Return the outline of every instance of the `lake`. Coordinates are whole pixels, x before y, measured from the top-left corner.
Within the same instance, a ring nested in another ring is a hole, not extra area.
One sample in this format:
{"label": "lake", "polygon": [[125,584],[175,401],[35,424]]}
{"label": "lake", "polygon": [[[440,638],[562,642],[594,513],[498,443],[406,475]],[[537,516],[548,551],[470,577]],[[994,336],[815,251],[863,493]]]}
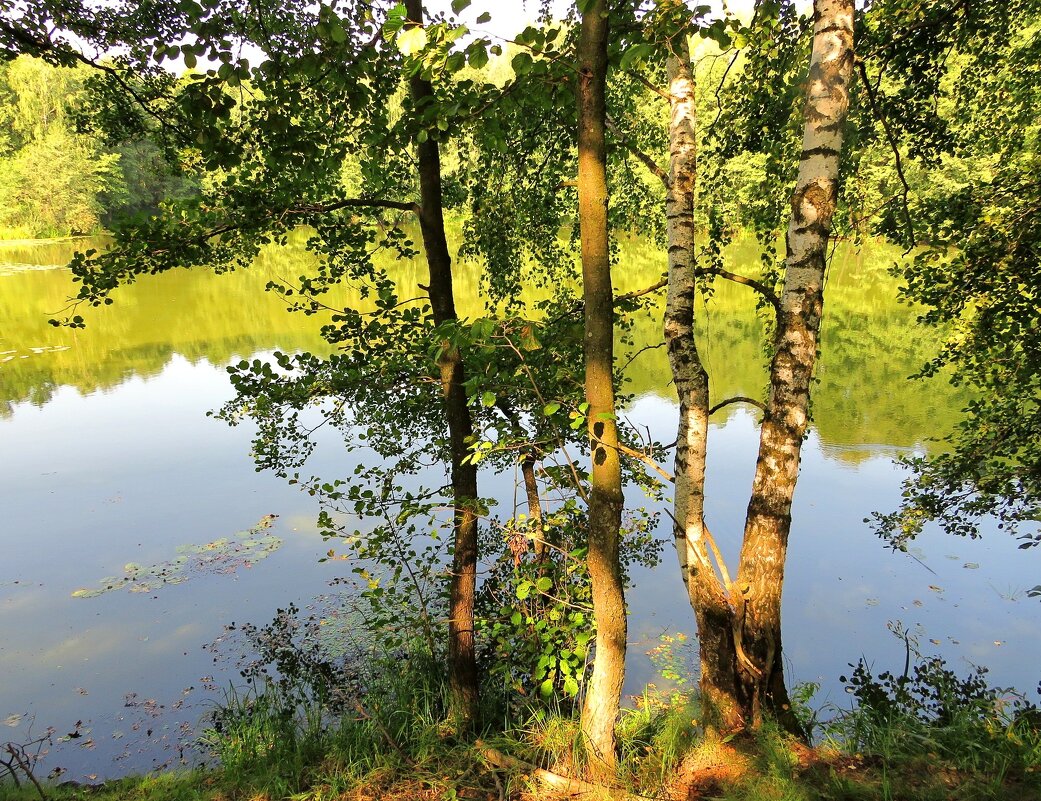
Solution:
{"label": "lake", "polygon": [[[206,271],[178,271],[142,280],[116,293],[113,307],[86,310],[86,330],[55,329],[46,321],[61,313],[74,289],[64,266],[77,243],[0,244],[0,724],[0,741],[24,741],[52,726],[65,739],[43,761],[40,775],[60,766],[66,779],[101,779],[178,761],[183,740],[237,675],[234,655],[208,649],[231,622],[265,623],[289,603],[313,608],[350,564],[318,561],[329,546],[317,535],[315,500],[272,475],[253,470],[249,426],[230,427],[207,416],[233,395],[224,368],[232,361],[300,350],[322,351],[316,318],[286,313],[282,300],[262,289],[269,279],[296,275],[310,263],[300,239],[285,249],[265,251],[252,269],[219,276]],[[785,647],[791,682],[819,682],[816,704],[849,705],[838,677],[862,656],[879,669],[902,669],[905,645],[886,628],[911,629],[923,653],[943,655],[960,673],[985,664],[993,683],[1031,693],[1041,677],[1041,607],[1024,592],[1038,583],[1039,556],[996,530],[980,541],[953,539],[929,530],[910,555],[892,554],[862,521],[875,510],[890,511],[899,500],[901,473],[892,460],[901,454],[928,451],[952,425],[966,399],[941,380],[907,381],[929,355],[935,335],[916,326],[914,311],[895,302],[896,284],[886,271],[898,254],[875,244],[859,253],[839,246],[829,275],[820,366],[795,506],[784,600]],[[698,312],[713,344],[704,351],[714,399],[764,393],[762,325],[742,287],[724,286]],[[756,417],[733,405],[712,418],[707,518],[726,555],[735,559],[757,448]],[[629,593],[631,658],[626,692],[637,693],[656,673],[646,654],[664,632],[693,634],[693,623],[670,543],[658,569],[638,571]],[[625,414],[664,443],[674,440],[676,410],[663,348],[642,353],[628,370],[635,399]],[[644,287],[659,278],[665,260],[656,250],[636,241],[623,243],[620,292]],[[331,447],[319,450],[308,471],[331,477],[348,476],[353,463]],[[460,314],[480,314],[473,269],[460,266]],[[660,337],[660,321],[647,317],[636,320],[636,340],[650,344]],[[755,260],[755,247],[745,241],[729,253],[737,270]],[[420,264],[402,264],[402,286],[425,280]],[[127,576],[156,566],[154,581],[119,584]],[[502,476],[481,489],[508,489]]]}

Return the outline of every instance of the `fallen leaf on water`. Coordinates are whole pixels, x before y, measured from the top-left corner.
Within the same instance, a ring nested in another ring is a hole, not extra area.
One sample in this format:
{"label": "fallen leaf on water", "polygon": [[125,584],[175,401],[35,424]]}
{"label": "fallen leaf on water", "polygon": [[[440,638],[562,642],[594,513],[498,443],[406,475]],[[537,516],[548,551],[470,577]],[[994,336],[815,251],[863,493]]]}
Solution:
{"label": "fallen leaf on water", "polygon": [[943,588],[935,585],[929,585],[929,589],[935,592],[943,592]]}
{"label": "fallen leaf on water", "polygon": [[17,727],[23,718],[23,714],[11,714],[4,720],[4,724],[10,727]]}
{"label": "fallen leaf on water", "polygon": [[966,569],[979,569],[980,565],[974,562],[967,562],[962,566]]}

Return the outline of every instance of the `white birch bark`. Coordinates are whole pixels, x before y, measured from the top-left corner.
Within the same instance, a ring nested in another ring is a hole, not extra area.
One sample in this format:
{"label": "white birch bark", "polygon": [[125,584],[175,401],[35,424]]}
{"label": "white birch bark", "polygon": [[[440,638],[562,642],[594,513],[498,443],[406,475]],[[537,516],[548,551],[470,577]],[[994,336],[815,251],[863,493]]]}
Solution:
{"label": "white birch bark", "polygon": [[737,584],[739,605],[738,638],[754,664],[747,666],[745,677],[755,699],[754,717],[758,720],[763,702],[776,709],[787,704],[780,654],[780,605],[792,500],[798,475],[802,442],[808,426],[810,385],[818,347],[828,243],[839,190],[841,151],[854,61],[853,40],[854,0],[816,0],[814,7],[814,35],[804,114],[804,132],[801,163],[792,202],[792,214],[786,240],[786,271],[770,373],[770,392],[760,440],[759,454],[747,516]]}

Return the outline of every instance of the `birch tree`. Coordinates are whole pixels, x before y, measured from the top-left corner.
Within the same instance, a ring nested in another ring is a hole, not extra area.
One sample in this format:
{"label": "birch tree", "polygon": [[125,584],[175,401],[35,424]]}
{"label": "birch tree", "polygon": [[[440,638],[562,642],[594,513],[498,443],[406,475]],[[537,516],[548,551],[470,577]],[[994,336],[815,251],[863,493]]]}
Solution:
{"label": "birch tree", "polygon": [[694,207],[696,194],[695,135],[691,73],[685,41],[670,58],[670,175],[667,204],[669,235],[669,291],[665,320],[665,335],[680,404],[676,454],[675,540],[681,570],[698,626],[702,695],[711,708],[715,724],[727,729],[758,727],[769,710],[788,728],[797,729],[784,682],[781,639],[781,601],[792,501],[798,476],[801,447],[808,426],[810,386],[818,347],[828,241],[839,192],[840,160],[853,66],[853,0],[816,0],[814,7],[814,33],[805,101],[802,152],[786,240],[786,271],[780,296],[761,283],[731,275],[756,289],[776,311],[768,400],[765,405],[757,461],[736,575],[732,577],[707,527],[703,508],[709,414],[729,401],[709,407],[708,377],[698,354],[693,326],[695,287]]}

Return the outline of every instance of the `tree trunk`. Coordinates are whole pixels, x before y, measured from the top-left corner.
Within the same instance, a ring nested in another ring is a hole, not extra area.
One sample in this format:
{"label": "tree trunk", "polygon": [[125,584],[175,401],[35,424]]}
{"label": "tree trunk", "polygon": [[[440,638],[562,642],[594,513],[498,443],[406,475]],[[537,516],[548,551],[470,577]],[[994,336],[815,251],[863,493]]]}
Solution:
{"label": "tree trunk", "polygon": [[578,49],[577,109],[578,115],[578,193],[585,322],[585,392],[588,405],[587,420],[592,456],[587,561],[592,584],[592,600],[596,620],[595,659],[582,710],[582,728],[594,776],[603,781],[612,779],[616,765],[615,730],[623,682],[627,627],[619,557],[619,537],[623,504],[613,387],[613,298],[608,237],[605,126],[608,13],[605,0],[595,0],[583,11]]}
{"label": "tree trunk", "polygon": [[848,106],[848,91],[854,64],[853,39],[854,0],[816,0],[814,7],[814,35],[804,114],[804,135],[801,164],[792,202],[792,214],[786,240],[786,271],[770,371],[770,388],[753,485],[748,508],[734,603],[736,611],[736,636],[745,656],[739,667],[753,727],[761,722],[764,710],[770,710],[787,728],[798,729],[791,711],[783,675],[780,620],[781,597],[792,500],[798,476],[801,446],[808,426],[809,391],[818,345],[828,241],[838,196],[843,132]]}
{"label": "tree trunk", "polygon": [[[479,680],[475,655],[474,622],[478,549],[477,484],[477,467],[464,461],[468,453],[468,442],[475,434],[464,385],[465,375],[459,350],[446,341],[439,361],[450,444],[454,515],[454,548],[449,611],[449,664],[451,696],[451,716],[460,732],[472,731],[479,723]],[[417,156],[421,199],[419,218],[429,272],[429,294],[435,325],[456,319],[451,261],[444,226],[439,145],[434,137],[419,143]],[[411,98],[417,113],[433,100],[433,89],[428,81],[417,75],[410,79]],[[422,0],[406,0],[408,23],[423,25]]]}
{"label": "tree trunk", "polygon": [[668,243],[668,289],[664,325],[664,335],[679,403],[679,416],[675,461],[674,539],[682,575],[695,616],[700,643],[701,688],[706,720],[714,727],[730,730],[741,728],[744,723],[733,636],[733,612],[728,602],[729,582],[721,557],[716,556],[720,576],[712,565],[711,536],[704,521],[704,496],[709,408],[709,378],[698,352],[694,328],[694,307],[697,289],[695,278],[695,209],[697,189],[697,149],[695,91],[685,34],[674,40],[674,51],[667,61],[671,110],[669,131],[670,163],[666,208]]}

